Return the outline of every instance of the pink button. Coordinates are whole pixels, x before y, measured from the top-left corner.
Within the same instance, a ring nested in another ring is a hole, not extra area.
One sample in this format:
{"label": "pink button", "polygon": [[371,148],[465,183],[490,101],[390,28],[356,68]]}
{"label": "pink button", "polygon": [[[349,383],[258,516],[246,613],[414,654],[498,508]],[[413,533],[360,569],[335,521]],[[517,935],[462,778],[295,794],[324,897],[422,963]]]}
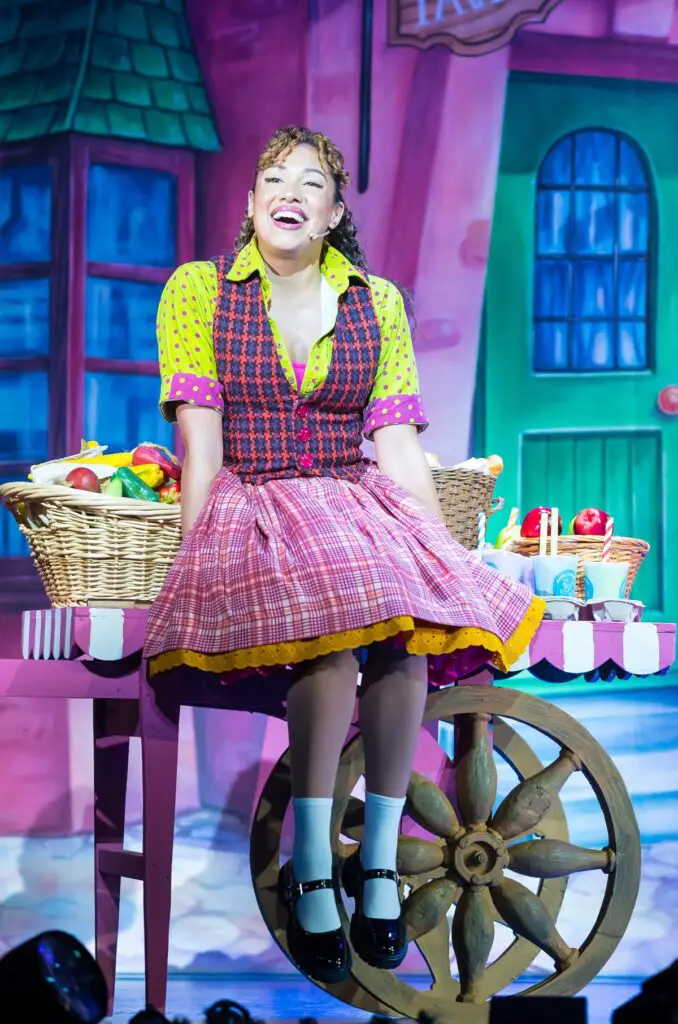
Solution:
{"label": "pink button", "polygon": [[297,439],[304,443],[308,442],[312,438],[312,433],[308,426],[302,426],[297,433]]}
{"label": "pink button", "polygon": [[306,419],[308,415],[308,406],[299,404],[296,409],[296,415],[302,419]]}
{"label": "pink button", "polygon": [[303,469],[307,470],[312,468],[314,460],[312,456],[307,453],[303,453],[299,460],[299,466]]}

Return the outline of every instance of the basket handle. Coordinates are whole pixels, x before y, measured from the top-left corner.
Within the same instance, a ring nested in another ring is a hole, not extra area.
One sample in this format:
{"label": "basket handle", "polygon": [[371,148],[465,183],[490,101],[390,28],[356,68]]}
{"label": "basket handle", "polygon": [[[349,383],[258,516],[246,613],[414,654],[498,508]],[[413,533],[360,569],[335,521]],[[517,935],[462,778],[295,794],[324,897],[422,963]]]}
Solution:
{"label": "basket handle", "polygon": [[502,497],[493,497],[490,508],[490,515],[503,509],[505,504],[505,499]]}

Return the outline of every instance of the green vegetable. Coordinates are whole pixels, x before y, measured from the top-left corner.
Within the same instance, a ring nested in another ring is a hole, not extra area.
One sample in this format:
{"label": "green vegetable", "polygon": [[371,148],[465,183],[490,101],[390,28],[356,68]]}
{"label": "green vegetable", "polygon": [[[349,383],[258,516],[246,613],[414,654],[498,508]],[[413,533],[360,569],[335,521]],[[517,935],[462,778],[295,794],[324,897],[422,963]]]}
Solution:
{"label": "green vegetable", "polygon": [[106,496],[117,497],[123,497],[123,484],[121,479],[116,473],[108,480],[105,486],[104,492]]}
{"label": "green vegetable", "polygon": [[132,470],[126,467],[121,467],[116,472],[113,479],[118,478],[122,484],[122,492],[125,497],[141,500],[158,502],[159,498],[158,494],[144,483]]}

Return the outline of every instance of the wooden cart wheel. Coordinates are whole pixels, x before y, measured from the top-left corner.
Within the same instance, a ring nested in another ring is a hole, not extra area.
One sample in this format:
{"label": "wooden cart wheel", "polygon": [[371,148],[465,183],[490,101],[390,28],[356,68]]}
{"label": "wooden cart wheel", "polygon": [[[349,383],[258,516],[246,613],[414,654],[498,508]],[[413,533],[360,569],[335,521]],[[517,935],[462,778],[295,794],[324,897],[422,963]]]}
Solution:
{"label": "wooden cart wheel", "polygon": [[[613,762],[590,734],[570,716],[536,697],[502,687],[460,686],[439,691],[429,696],[424,722],[444,721],[456,726],[455,806],[448,798],[450,765],[442,756],[440,776],[434,780],[412,773],[405,816],[419,827],[419,835],[401,835],[398,852],[409,935],[420,948],[433,978],[428,991],[408,985],[397,973],[372,969],[354,954],[351,979],[325,988],[336,997],[368,1012],[417,1018],[422,1011],[437,1021],[479,1024],[488,1020],[488,999],[524,973],[541,948],[554,960],[554,972],[521,995],[571,995],[581,990],[604,966],[624,933],[637,897],[640,871],[640,837],[627,791]],[[275,897],[283,819],[290,799],[288,753],[276,764],[261,793],[251,839],[251,865],[255,891],[264,920],[285,953],[286,913]],[[597,920],[579,949],[569,948],[557,931],[556,922],[570,875],[598,869],[608,876]],[[602,851],[571,846],[558,793],[573,772],[582,771],[596,795],[606,823],[609,843]],[[353,851],[361,833],[361,803],[351,795],[363,772],[362,742],[358,733],[342,753],[333,810],[333,834],[338,864]],[[520,736],[503,719],[521,721],[556,741],[561,750],[554,762],[545,768]],[[496,810],[497,774],[492,748],[513,767],[520,780]],[[487,967],[496,921],[507,925],[516,940]],[[505,874],[506,870],[541,880],[536,894]],[[450,936],[459,974],[456,979],[450,973]],[[447,916],[454,903],[451,934]],[[420,838],[421,828],[432,838]],[[426,734],[422,741],[436,743]]]}

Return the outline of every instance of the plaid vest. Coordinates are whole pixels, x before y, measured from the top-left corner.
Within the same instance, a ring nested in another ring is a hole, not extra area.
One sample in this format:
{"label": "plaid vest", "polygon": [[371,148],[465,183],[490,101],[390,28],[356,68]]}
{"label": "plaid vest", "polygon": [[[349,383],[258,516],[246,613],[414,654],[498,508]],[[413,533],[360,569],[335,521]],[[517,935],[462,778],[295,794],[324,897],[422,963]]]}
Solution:
{"label": "plaid vest", "polygon": [[331,476],[353,481],[359,480],[368,465],[361,452],[363,417],[375,379],[381,347],[381,334],[369,286],[353,278],[346,292],[340,297],[329,372],[324,384],[303,398],[289,384],[279,360],[257,273],[244,281],[228,281],[227,276],[236,254],[216,258],[219,288],[213,331],[213,342],[219,378],[224,386],[224,465],[246,482],[261,484],[270,480],[306,476]]}

